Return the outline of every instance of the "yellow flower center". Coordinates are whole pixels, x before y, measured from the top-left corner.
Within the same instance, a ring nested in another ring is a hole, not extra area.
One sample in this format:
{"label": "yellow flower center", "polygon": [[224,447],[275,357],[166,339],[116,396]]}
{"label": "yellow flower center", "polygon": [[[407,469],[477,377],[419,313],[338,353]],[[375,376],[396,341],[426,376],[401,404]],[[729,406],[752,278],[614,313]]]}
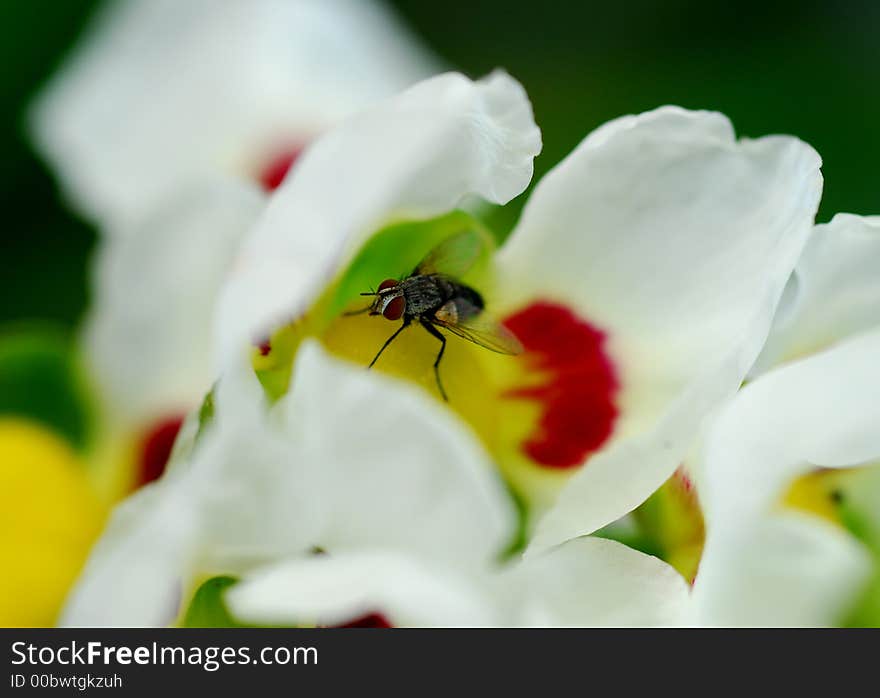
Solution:
{"label": "yellow flower center", "polygon": [[838,526],[842,525],[839,507],[841,501],[842,493],[839,488],[842,472],[834,470],[818,470],[802,476],[794,480],[782,498],[782,506],[791,508],[810,513]]}

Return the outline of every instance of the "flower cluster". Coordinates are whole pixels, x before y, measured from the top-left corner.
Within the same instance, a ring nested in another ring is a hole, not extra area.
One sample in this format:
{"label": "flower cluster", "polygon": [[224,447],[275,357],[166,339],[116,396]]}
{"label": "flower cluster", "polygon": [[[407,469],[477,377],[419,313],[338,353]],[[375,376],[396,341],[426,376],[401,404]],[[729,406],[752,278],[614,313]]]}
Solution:
{"label": "flower cluster", "polygon": [[[412,46],[362,47],[378,66],[346,53],[338,72],[350,81],[330,100],[328,76],[304,78],[308,61],[256,51],[335,3],[230,3],[212,21],[245,28],[231,46],[193,13],[176,52],[142,53],[142,31],[162,32],[159,2],[136,4],[100,33],[125,49],[111,66],[99,41],[50,90],[37,112],[38,133],[73,199],[111,231],[99,255],[97,300],[84,335],[84,354],[98,379],[105,408],[105,458],[118,463],[134,432],[152,437],[151,476],[114,510],[63,610],[67,625],[522,626],[823,625],[880,624],[880,219],[841,214],[825,225],[813,224],[822,191],[821,158],[808,144],[788,135],[739,140],[723,114],[668,107],[612,121],[593,132],[531,190],[517,226],[503,241],[481,218],[482,206],[506,204],[529,188],[542,139],[524,88],[502,70],[476,81],[450,71],[399,89],[434,69],[392,54]],[[171,66],[187,67],[161,83],[165,99],[135,91],[126,76],[136,69],[148,81]],[[237,67],[221,85],[213,69],[229,61]],[[375,86],[355,79],[360,74],[384,76]],[[280,27],[279,6],[297,16]]]}

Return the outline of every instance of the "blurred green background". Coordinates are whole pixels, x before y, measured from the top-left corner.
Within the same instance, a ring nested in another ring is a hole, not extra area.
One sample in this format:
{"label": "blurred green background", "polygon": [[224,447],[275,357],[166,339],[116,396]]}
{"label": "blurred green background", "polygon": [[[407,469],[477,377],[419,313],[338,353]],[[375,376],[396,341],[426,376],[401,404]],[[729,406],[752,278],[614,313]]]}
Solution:
{"label": "blurred green background", "polygon": [[[567,153],[586,133],[609,118],[669,103],[720,110],[731,116],[740,135],[751,136],[782,132],[795,134],[814,145],[823,156],[826,187],[819,220],[828,220],[835,212],[880,213],[880,136],[880,2],[865,0],[850,2],[767,2],[707,3],[688,0],[604,2],[513,2],[501,0],[428,2],[424,0],[398,0],[392,4],[433,49],[449,63],[475,76],[501,65],[525,84],[544,134],[545,149],[536,164],[539,176]],[[87,271],[94,230],[68,212],[57,196],[50,174],[31,152],[23,133],[22,109],[77,36],[98,3],[93,0],[0,0],[0,48],[3,113],[2,210],[7,217],[2,232],[0,327],[26,320],[47,320],[67,330],[75,325],[87,303]],[[515,205],[503,218],[508,225],[518,212]]]}

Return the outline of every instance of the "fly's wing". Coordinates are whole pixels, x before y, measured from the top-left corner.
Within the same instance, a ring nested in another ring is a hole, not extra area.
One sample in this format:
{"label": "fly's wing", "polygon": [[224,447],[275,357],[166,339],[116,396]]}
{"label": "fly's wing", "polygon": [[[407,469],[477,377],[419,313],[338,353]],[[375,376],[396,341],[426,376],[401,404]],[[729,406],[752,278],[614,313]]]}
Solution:
{"label": "fly's wing", "polygon": [[481,317],[479,320],[471,321],[465,324],[459,324],[434,319],[433,323],[467,340],[492,351],[502,354],[516,355],[523,352],[523,347],[517,338],[501,324]]}
{"label": "fly's wing", "polygon": [[483,243],[478,232],[467,230],[456,234],[437,245],[418,265],[412,275],[430,275],[439,274],[455,278],[459,278],[468,272],[478,258],[483,248]]}
{"label": "fly's wing", "polygon": [[474,306],[472,315],[468,310],[469,302],[460,299],[456,302],[459,307],[460,317],[465,318],[461,322],[436,316],[431,320],[433,324],[437,325],[467,340],[497,353],[515,355],[522,353],[524,349],[518,339],[506,328],[500,323],[489,315]]}

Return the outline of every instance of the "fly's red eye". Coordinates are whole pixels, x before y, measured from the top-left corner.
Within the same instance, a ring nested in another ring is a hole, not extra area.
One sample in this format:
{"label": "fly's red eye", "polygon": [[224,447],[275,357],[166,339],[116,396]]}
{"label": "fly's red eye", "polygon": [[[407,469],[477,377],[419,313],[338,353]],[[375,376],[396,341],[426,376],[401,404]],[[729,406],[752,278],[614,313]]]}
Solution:
{"label": "fly's red eye", "polygon": [[399,283],[395,280],[391,279],[386,279],[380,284],[378,288],[378,292],[380,292],[390,288],[396,287]]}
{"label": "fly's red eye", "polygon": [[382,314],[387,320],[398,320],[404,313],[406,304],[404,297],[399,296],[389,301],[385,307]]}

